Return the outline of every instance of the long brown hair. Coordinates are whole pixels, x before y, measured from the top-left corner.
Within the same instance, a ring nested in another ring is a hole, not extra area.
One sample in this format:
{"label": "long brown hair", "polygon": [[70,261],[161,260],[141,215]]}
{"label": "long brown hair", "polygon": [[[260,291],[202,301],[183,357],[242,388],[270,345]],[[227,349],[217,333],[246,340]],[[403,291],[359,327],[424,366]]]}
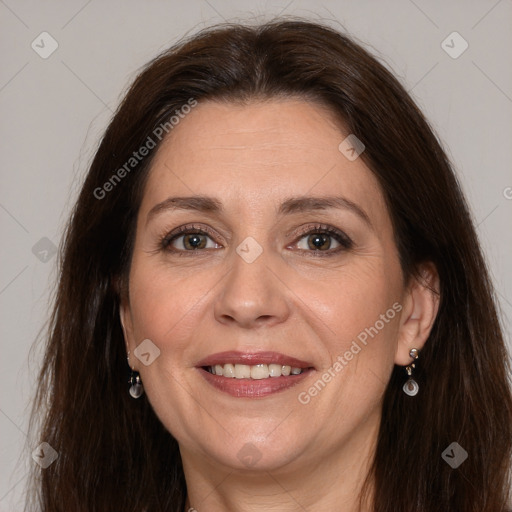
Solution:
{"label": "long brown hair", "polygon": [[[279,20],[259,26],[226,25],[211,28],[183,41],[149,63],[134,82],[107,129],[83,185],[61,246],[60,276],[33,418],[43,417],[38,437],[59,452],[58,460],[35,476],[36,497],[31,501],[45,512],[115,511],[182,512],[185,505],[186,486],[177,442],[158,420],[145,396],[135,402],[128,394],[128,367],[119,316],[120,293],[125,293],[137,213],[151,161],[160,143],[154,132],[186,104],[213,99],[229,102],[284,96],[307,98],[322,102],[367,146],[362,157],[379,181],[389,207],[404,276],[413,277],[420,262],[432,261],[440,275],[440,310],[415,374],[422,392],[413,400],[400,391],[404,381],[404,368],[395,367],[384,397],[378,443],[371,474],[375,512],[427,512],[455,510],[462,512],[500,512],[505,509],[509,492],[512,430],[512,402],[507,373],[508,359],[496,310],[494,295],[470,214],[451,166],[436,136],[406,91],[385,67],[351,39],[326,26],[299,20]],[[455,470],[442,459],[442,452],[454,441],[467,451],[468,459]],[[157,146],[127,168],[133,153],[146,144],[150,136]]]}

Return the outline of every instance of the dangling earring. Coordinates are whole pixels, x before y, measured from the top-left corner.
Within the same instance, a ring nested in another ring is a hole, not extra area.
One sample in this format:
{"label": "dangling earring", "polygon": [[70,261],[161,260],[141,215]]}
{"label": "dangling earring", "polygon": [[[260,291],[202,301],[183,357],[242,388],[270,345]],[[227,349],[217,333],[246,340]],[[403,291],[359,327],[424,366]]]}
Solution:
{"label": "dangling earring", "polygon": [[[129,393],[132,398],[136,399],[140,397],[144,392],[143,385],[139,373],[132,369],[131,372],[130,378],[128,382],[130,384]],[[127,359],[129,364],[129,351],[128,353]]]}
{"label": "dangling earring", "polygon": [[413,362],[419,358],[419,352],[416,348],[412,348],[409,354],[413,361],[412,363],[405,368],[409,378],[403,386],[403,390],[407,395],[411,396],[415,396],[419,390],[419,386],[417,382],[412,378],[412,372],[415,367],[415,362]]}
{"label": "dangling earring", "polygon": [[144,392],[142,383],[139,373],[132,370],[129,382],[131,385],[129,389],[129,393],[131,397],[136,399],[140,397]]}

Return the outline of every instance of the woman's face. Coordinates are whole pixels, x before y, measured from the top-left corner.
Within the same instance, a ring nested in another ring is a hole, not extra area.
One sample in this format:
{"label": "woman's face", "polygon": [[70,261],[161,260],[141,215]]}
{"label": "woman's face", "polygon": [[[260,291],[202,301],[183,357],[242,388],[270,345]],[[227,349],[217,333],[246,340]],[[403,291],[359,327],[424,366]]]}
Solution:
{"label": "woman's face", "polygon": [[276,100],[245,105],[201,102],[176,126],[154,159],[139,212],[129,283],[129,296],[120,311],[133,367],[140,372],[146,394],[160,420],[178,441],[184,460],[196,460],[232,468],[275,469],[285,465],[306,467],[369,444],[378,430],[383,394],[395,362],[405,357],[399,343],[407,299],[390,219],[377,180],[359,157],[342,143],[347,136],[323,106],[297,99]]}

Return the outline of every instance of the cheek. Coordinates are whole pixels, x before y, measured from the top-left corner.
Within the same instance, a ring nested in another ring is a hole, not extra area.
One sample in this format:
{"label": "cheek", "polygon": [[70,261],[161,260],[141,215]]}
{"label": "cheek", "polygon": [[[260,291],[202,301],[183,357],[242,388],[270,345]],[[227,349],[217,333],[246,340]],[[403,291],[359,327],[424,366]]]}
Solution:
{"label": "cheek", "polygon": [[378,408],[394,364],[401,305],[401,275],[399,266],[395,262],[376,257],[371,262],[368,258],[364,264],[349,266],[332,275],[330,280],[316,287],[310,286],[303,290],[303,296],[309,297],[307,304],[318,319],[317,323],[327,326],[323,347],[325,365],[319,372],[318,378],[330,382],[324,387],[318,385],[319,392],[315,389],[306,389],[302,399],[316,401],[318,417],[322,418],[336,415],[340,421],[349,424],[358,418],[362,419]]}
{"label": "cheek", "polygon": [[190,415],[191,395],[192,391],[187,380],[191,368],[197,360],[197,348],[191,342],[201,323],[204,307],[204,300],[209,300],[209,292],[219,278],[214,280],[191,272],[185,279],[171,268],[134,259],[130,282],[130,303],[133,322],[133,329],[136,345],[145,339],[151,340],[160,350],[159,356],[148,366],[142,365],[138,366],[147,397],[152,405],[153,409],[162,422],[173,434],[178,433],[184,436],[186,420]]}
{"label": "cheek", "polygon": [[[301,404],[308,401],[315,412],[314,424],[318,428],[330,432],[329,436],[336,436],[338,429],[351,429],[380,410],[380,406],[394,363],[401,306],[399,289],[385,272],[347,272],[315,294],[311,289],[312,298],[308,304],[322,323],[329,327],[320,349],[325,351],[325,366],[319,370],[317,380],[308,388],[302,389]],[[327,382],[325,386],[319,380]]]}
{"label": "cheek", "polygon": [[216,273],[187,272],[183,273],[172,267],[142,259],[134,260],[130,281],[130,301],[136,342],[139,343],[144,339],[148,338],[158,346],[163,354],[172,356],[168,358],[161,358],[168,364],[175,366],[179,356],[180,362],[183,366],[183,359],[187,360],[188,351],[192,348],[187,341],[201,323],[201,319],[204,314],[204,305],[208,300],[219,279]]}
{"label": "cheek", "polygon": [[304,287],[302,295],[307,297],[308,307],[315,311],[317,315],[329,329],[332,338],[341,350],[362,332],[377,324],[380,337],[393,339],[396,334],[396,310],[391,307],[400,299],[401,293],[399,273],[395,272],[391,266],[385,265],[383,260],[377,258],[371,262],[367,261],[360,265],[347,266],[334,274],[326,281],[315,283],[310,283]]}

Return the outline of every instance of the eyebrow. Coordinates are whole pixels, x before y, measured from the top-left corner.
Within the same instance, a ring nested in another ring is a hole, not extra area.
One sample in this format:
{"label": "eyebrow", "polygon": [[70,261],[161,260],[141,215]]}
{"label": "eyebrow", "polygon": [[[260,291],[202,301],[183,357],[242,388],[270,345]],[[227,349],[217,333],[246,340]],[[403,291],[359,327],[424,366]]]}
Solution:
{"label": "eyebrow", "polygon": [[[300,196],[286,199],[280,206],[278,210],[278,215],[287,215],[299,213],[306,213],[314,211],[333,209],[341,209],[348,210],[355,214],[369,226],[373,231],[373,226],[367,214],[362,208],[352,201],[346,198],[339,196]],[[154,206],[147,214],[146,224],[155,216],[165,211],[182,210],[212,213],[222,213],[224,210],[222,202],[215,198],[207,196],[191,196],[187,197],[170,197]]]}

